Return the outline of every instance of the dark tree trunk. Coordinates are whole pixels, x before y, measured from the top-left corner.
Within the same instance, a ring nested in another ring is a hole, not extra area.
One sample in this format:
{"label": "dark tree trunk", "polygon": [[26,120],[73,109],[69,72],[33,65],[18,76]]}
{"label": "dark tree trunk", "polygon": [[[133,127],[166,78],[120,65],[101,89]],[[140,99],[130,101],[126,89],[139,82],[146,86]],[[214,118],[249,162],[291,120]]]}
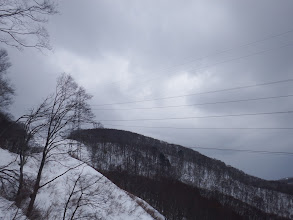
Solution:
{"label": "dark tree trunk", "polygon": [[34,187],[33,192],[30,197],[31,199],[26,213],[27,217],[30,217],[32,213],[34,206],[35,201],[38,191],[40,187],[40,182],[43,169],[45,164],[46,156],[46,147],[45,150],[43,152],[42,160],[40,165],[38,173]]}
{"label": "dark tree trunk", "polygon": [[17,192],[15,202],[16,200],[16,205],[19,207],[21,203],[22,199],[22,195],[23,183],[23,164],[24,166],[23,161],[24,160],[20,159],[20,168],[19,183],[18,190]]}

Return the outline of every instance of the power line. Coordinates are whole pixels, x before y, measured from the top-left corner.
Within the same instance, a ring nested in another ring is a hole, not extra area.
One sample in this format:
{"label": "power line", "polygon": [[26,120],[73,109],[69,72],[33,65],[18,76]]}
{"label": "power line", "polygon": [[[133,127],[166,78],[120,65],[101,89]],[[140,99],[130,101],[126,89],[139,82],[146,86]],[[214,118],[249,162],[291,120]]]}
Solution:
{"label": "power line", "polygon": [[111,126],[116,127],[114,126],[121,127],[129,127],[142,128],[146,128],[163,129],[167,129],[186,130],[293,130],[293,127],[229,127],[231,128],[225,127],[170,127],[158,126],[160,127],[154,126],[145,126],[127,125],[108,124],[104,124],[104,126]]}
{"label": "power line", "polygon": [[[177,67],[183,66],[187,64],[195,62],[201,60],[218,55],[222,54],[227,53],[236,49],[240,49],[241,48],[250,46],[261,42],[265,41],[282,36],[293,32],[293,28],[292,30],[290,30],[275,34],[266,36],[260,39],[250,42],[242,44],[236,47],[233,47],[219,51],[215,53],[200,57],[194,59],[186,62],[165,68],[163,68],[160,70],[159,71],[164,71],[176,68]],[[119,83],[124,81],[126,80],[119,80],[119,81],[108,83],[106,84],[114,84]],[[139,74],[139,76],[145,75],[147,74]],[[157,74],[158,72],[158,71],[156,72]]]}
{"label": "power line", "polygon": [[211,105],[220,104],[235,103],[252,101],[267,100],[272,99],[285,98],[292,97],[293,95],[289,94],[290,95],[271,96],[267,97],[263,97],[247,99],[243,99],[233,100],[223,101],[213,102],[199,103],[180,105],[159,106],[155,107],[144,107],[126,108],[118,109],[114,108],[110,108],[92,109],[101,111],[106,110],[144,110],[155,109],[174,108],[183,107],[196,106]]}
{"label": "power line", "polygon": [[[293,155],[293,152],[277,151],[269,151],[259,150],[241,149],[222,148],[215,148],[197,147],[188,147],[192,149],[198,148],[197,149],[211,150],[228,151],[244,152],[249,153],[269,154],[286,155]],[[162,129],[160,128],[175,129],[211,129],[232,130],[230,129],[237,130],[275,130],[279,129],[284,130],[293,130],[293,128],[187,128],[169,127],[156,127],[138,126],[112,125],[108,124],[108,126],[117,126],[134,127],[153,128],[157,128]]]}
{"label": "power line", "polygon": [[[195,148],[199,149],[210,150],[229,151],[243,152],[252,153],[269,154],[288,155],[293,155],[293,152],[277,151],[269,151],[259,150],[241,149],[222,148],[215,148],[197,147],[189,147],[187,148],[195,149]],[[256,130],[257,129],[284,129],[293,130],[293,128],[184,128],[166,127],[154,127],[138,126],[125,126],[127,127],[134,127],[153,128],[162,128],[181,129],[226,129],[250,129]],[[112,125],[108,124],[108,126],[124,126],[126,125]]]}
{"label": "power line", "polygon": [[[198,68],[186,70],[189,71],[191,72],[189,73],[193,73],[197,71],[205,69],[211,67],[234,61],[247,58],[253,56],[261,54],[272,51],[278,49],[284,48],[292,45],[292,43],[290,43],[277,47],[268,49],[256,52],[242,56],[219,62],[213,64]],[[153,81],[157,79],[166,76],[160,75],[160,76],[149,79],[140,83],[135,84],[137,85],[142,84]],[[172,72],[174,73],[165,74],[168,75],[168,76],[176,74],[176,72]]]}
{"label": "power line", "polygon": [[242,149],[238,149],[222,148],[214,148],[198,147],[189,147],[193,149],[195,148],[199,149],[212,150],[229,151],[244,152],[253,153],[270,154],[287,155],[292,155],[293,157],[293,152],[276,151],[270,151],[258,150]]}
{"label": "power line", "polygon": [[213,90],[204,92],[192,93],[174,96],[168,96],[159,98],[147,99],[132,101],[125,102],[109,103],[105,104],[91,105],[94,106],[102,106],[117,105],[128,104],[137,103],[148,102],[152,101],[163,100],[179,98],[193,96],[207,94],[222,92],[232,91],[237,90],[251,88],[256,87],[265,86],[283,83],[292,82],[293,80],[293,79],[284,79],[286,80],[273,81],[264,83],[254,84],[243,86],[234,87],[216,90]]}
{"label": "power line", "polygon": [[133,119],[102,119],[97,121],[154,121],[169,120],[173,120],[192,119],[197,119],[212,118],[216,118],[231,117],[250,116],[266,115],[283,114],[292,114],[293,112],[293,110],[289,110],[291,111],[283,111],[269,112],[251,113],[236,114],[218,115],[199,116],[185,117],[180,117],[162,118],[151,118]]}

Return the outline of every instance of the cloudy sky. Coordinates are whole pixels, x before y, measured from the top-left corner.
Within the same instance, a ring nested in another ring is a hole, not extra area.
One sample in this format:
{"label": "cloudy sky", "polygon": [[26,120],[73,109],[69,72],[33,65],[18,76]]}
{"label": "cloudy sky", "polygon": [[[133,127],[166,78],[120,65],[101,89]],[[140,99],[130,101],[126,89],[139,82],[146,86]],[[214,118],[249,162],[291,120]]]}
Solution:
{"label": "cloudy sky", "polygon": [[[91,102],[97,119],[107,127],[129,130],[166,141],[191,147],[242,149],[261,151],[274,151],[293,152],[293,130],[285,129],[232,129],[236,128],[293,128],[293,117],[292,113],[243,116],[242,114],[248,114],[272,112],[284,112],[293,110],[293,97],[278,97],[293,95],[293,81],[282,82],[271,84],[267,83],[293,79],[293,23],[293,2],[289,0],[274,1],[268,0],[223,0],[219,1],[193,0],[180,1],[166,0],[141,1],[127,0],[123,1],[93,0],[64,0],[59,3],[59,14],[52,17],[47,25],[53,50],[42,53],[32,49],[27,49],[21,52],[7,47],[12,64],[9,75],[17,93],[11,112],[17,117],[33,106],[37,104],[53,90],[57,76],[63,72],[69,73],[90,93],[94,96]],[[267,179],[277,179],[293,175],[293,155],[283,155],[196,149],[204,154],[221,160],[250,174]],[[257,84],[265,85],[225,91],[218,91],[231,88],[248,86]],[[228,129],[174,129],[176,128],[230,128]],[[232,114],[242,116],[226,117],[208,117]]]}

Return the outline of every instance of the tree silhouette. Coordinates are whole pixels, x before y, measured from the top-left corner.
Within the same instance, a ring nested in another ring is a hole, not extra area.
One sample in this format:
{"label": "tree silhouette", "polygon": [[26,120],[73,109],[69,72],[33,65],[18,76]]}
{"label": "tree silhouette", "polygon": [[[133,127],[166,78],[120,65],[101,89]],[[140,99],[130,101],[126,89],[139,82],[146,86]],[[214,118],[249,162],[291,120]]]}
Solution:
{"label": "tree silhouette", "polygon": [[8,54],[6,50],[2,49],[0,49],[0,110],[2,110],[8,106],[12,102],[12,98],[14,94],[14,90],[11,85],[8,79],[4,77],[6,76],[4,75],[8,72],[7,71],[11,65],[11,64],[9,61]]}
{"label": "tree silhouette", "polygon": [[39,49],[45,48],[50,50],[49,37],[47,30],[41,25],[47,22],[49,16],[57,13],[56,8],[56,3],[52,0],[5,0],[0,2],[0,42],[1,42],[7,45],[22,49],[26,47],[31,47]]}
{"label": "tree silhouette", "polygon": [[91,109],[87,103],[91,96],[86,93],[84,89],[77,84],[71,76],[67,74],[64,74],[58,78],[56,88],[54,93],[46,98],[36,110],[33,109],[29,114],[23,116],[22,118],[26,124],[26,129],[30,134],[32,130],[35,136],[44,140],[38,173],[34,185],[33,191],[30,197],[31,199],[26,213],[29,218],[33,210],[35,200],[39,189],[51,182],[55,179],[41,185],[40,183],[44,167],[48,159],[52,156],[54,149],[64,144],[64,141],[72,130],[77,119],[79,116],[80,123],[93,123],[93,116]]}

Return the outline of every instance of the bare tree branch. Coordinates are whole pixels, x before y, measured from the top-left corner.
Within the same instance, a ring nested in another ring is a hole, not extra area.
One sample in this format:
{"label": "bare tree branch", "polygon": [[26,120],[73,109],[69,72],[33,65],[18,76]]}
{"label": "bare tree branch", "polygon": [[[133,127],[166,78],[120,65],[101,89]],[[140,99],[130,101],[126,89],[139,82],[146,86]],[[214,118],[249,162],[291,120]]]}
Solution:
{"label": "bare tree branch", "polygon": [[[40,49],[44,48],[49,49],[51,48],[49,42],[49,36],[47,30],[41,25],[48,21],[48,17],[57,13],[57,6],[55,0],[25,0],[27,1],[19,0],[2,0],[0,7],[0,42],[5,44],[11,46],[21,49],[29,47]],[[27,36],[31,36],[28,39]]]}
{"label": "bare tree branch", "polygon": [[11,64],[9,61],[8,54],[6,50],[2,49],[0,49],[0,110],[1,110],[10,104],[11,104],[13,95],[14,95],[14,90],[9,80],[3,76],[8,72],[6,71],[10,68]]}
{"label": "bare tree branch", "polygon": [[77,168],[77,167],[81,167],[80,166],[85,164],[86,163],[83,163],[79,164],[77,166],[73,167],[70,168],[61,174],[55,177],[49,181],[44,184],[39,186],[39,188],[41,188],[47,185],[60,177],[64,175],[70,171]]}

